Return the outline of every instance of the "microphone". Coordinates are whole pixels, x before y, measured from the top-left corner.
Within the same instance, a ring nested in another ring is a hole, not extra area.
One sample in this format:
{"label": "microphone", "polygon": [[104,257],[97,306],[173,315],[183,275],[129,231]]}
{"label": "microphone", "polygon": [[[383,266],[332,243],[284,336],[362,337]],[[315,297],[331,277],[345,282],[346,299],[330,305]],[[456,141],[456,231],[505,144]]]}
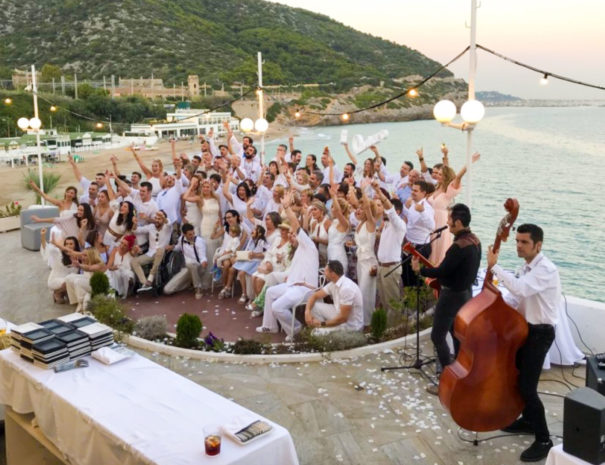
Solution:
{"label": "microphone", "polygon": [[447,227],[449,226],[445,225],[431,232],[430,234],[435,234],[440,233],[445,230],[449,228]]}

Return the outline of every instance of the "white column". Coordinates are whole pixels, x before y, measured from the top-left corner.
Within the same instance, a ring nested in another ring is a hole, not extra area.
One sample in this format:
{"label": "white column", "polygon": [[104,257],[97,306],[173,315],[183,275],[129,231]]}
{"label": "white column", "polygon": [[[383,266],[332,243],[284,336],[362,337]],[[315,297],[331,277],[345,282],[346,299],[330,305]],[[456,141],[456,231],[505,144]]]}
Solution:
{"label": "white column", "polygon": [[[471,19],[470,38],[469,61],[468,95],[468,100],[475,100],[475,80],[477,63],[476,48],[476,31],[477,9],[477,0],[471,0]],[[467,171],[466,176],[465,201],[468,207],[471,208],[472,202],[472,128],[467,133],[466,162]]]}
{"label": "white column", "polygon": [[[39,187],[42,192],[44,192],[43,178],[42,157],[41,150],[39,128],[36,132],[36,139],[38,159],[39,183]],[[34,113],[34,118],[39,118],[38,104],[37,97],[37,83],[36,76],[35,65],[32,65],[32,89],[33,93]],[[45,201],[43,196],[41,196],[41,201],[42,205],[45,205]],[[26,158],[27,161],[27,155]]]}

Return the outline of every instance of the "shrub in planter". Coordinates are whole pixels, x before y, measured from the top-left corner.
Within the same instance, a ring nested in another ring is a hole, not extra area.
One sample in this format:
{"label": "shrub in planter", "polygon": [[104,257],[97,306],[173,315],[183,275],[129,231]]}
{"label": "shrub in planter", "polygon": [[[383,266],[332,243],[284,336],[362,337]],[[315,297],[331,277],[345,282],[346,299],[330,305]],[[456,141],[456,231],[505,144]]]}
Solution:
{"label": "shrub in planter", "polygon": [[153,340],[162,338],[166,335],[168,324],[165,316],[156,315],[156,316],[143,317],[137,321],[134,327],[134,333],[140,337],[149,340]]}
{"label": "shrub in planter", "polygon": [[221,352],[225,351],[225,344],[224,339],[220,339],[211,332],[203,339],[206,350],[217,352]]}
{"label": "shrub in planter", "polygon": [[265,347],[262,343],[252,339],[240,339],[236,341],[232,348],[232,352],[236,354],[263,354]]}
{"label": "shrub in planter", "polygon": [[88,309],[95,317],[98,321],[109,326],[118,331],[130,334],[133,332],[134,326],[134,321],[125,315],[124,310],[120,303],[114,299],[105,295],[100,294],[93,297],[89,302]]}
{"label": "shrub in planter", "polygon": [[327,352],[347,350],[357,347],[363,346],[367,344],[367,339],[363,333],[355,331],[338,330],[326,334],[320,335],[314,334],[311,332],[305,334],[305,340],[302,342],[312,349],[321,352]]}
{"label": "shrub in planter", "polygon": [[5,218],[15,216],[19,216],[22,209],[22,205],[21,205],[17,202],[11,202],[10,204],[5,206],[4,208],[0,209],[0,218]]}
{"label": "shrub in planter", "polygon": [[196,348],[199,344],[198,339],[203,327],[201,320],[197,315],[192,315],[185,313],[179,317],[177,324],[176,341],[176,345],[187,348]]}
{"label": "shrub in planter", "polygon": [[108,295],[110,286],[108,278],[103,272],[99,271],[95,271],[90,278],[91,294],[93,298],[98,295]]}
{"label": "shrub in planter", "polygon": [[379,341],[383,337],[387,327],[387,311],[383,308],[378,308],[372,313],[371,322],[371,332],[373,340]]}

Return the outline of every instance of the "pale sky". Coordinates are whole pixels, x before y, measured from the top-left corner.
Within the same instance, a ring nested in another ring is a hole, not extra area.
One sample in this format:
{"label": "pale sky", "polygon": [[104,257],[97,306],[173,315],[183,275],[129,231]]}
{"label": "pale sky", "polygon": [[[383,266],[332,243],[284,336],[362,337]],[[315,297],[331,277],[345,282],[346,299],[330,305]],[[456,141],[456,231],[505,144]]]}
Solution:
{"label": "pale sky", "polygon": [[[478,0],[477,23],[477,43],[523,63],[574,79],[605,87],[605,0]],[[470,30],[465,27],[465,22],[470,25],[470,0],[280,0],[275,2],[324,14],[350,27],[413,48],[441,63],[449,61],[469,44]],[[479,50],[476,86],[478,90],[495,90],[524,98],[605,99],[605,90],[598,90],[550,79],[547,86],[538,85],[541,76]],[[468,78],[468,54],[448,68],[458,77]]]}

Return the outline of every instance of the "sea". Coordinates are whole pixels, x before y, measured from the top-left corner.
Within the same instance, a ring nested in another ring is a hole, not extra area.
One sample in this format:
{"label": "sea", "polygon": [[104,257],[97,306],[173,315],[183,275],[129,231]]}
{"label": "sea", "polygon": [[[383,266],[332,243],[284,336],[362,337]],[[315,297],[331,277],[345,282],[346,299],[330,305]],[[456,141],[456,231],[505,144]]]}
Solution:
{"label": "sea", "polygon": [[[487,107],[485,116],[472,133],[472,149],[480,153],[482,158],[471,167],[469,191],[469,174],[463,178],[463,189],[455,201],[470,202],[472,214],[471,229],[479,236],[484,248],[482,266],[486,266],[485,249],[494,242],[499,222],[506,213],[503,204],[509,196],[518,200],[520,208],[516,224],[535,223],[544,228],[543,252],[558,266],[564,294],[605,302],[605,250],[604,246],[605,200],[601,198],[605,184],[605,104],[597,106],[553,107]],[[349,144],[355,135],[370,136],[387,129],[389,136],[377,145],[380,154],[386,158],[388,171],[397,173],[403,161],[408,160],[418,166],[416,150],[422,146],[428,166],[441,162],[440,146],[444,142],[449,149],[450,164],[456,172],[464,165],[466,158],[467,134],[455,129],[442,126],[433,119],[409,122],[355,124],[327,127],[299,128],[294,145],[305,154],[314,153],[319,159],[324,147],[328,145],[339,167],[349,161],[340,142],[342,129],[347,129]],[[516,254],[513,231],[509,240],[501,245],[499,263],[512,271],[523,264]],[[272,159],[279,143],[288,143],[285,138],[266,143],[267,159]],[[370,150],[357,155],[359,163],[372,155]]]}

